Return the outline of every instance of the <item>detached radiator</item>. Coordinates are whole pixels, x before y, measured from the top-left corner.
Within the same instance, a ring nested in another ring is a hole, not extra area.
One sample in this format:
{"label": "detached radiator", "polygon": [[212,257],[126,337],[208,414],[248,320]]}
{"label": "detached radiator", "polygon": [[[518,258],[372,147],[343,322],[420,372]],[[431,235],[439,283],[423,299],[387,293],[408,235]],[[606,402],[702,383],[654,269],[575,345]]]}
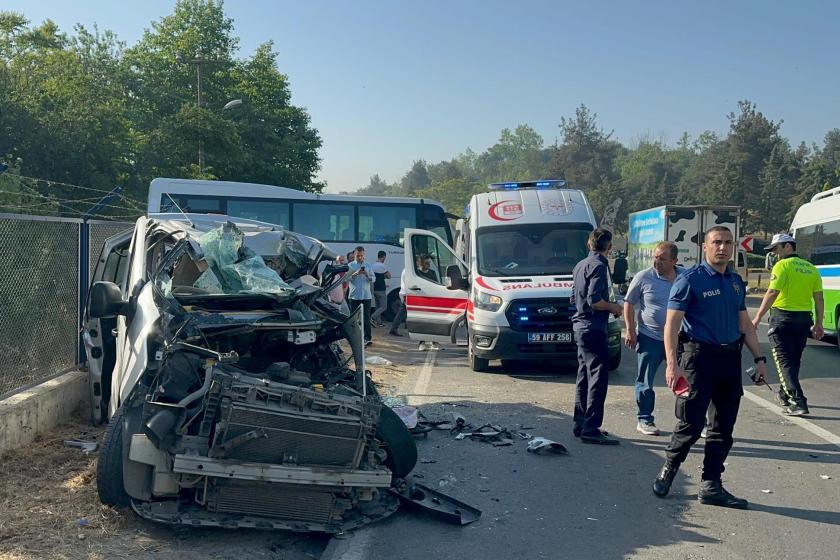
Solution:
{"label": "detached radiator", "polygon": [[246,393],[232,392],[231,398],[223,398],[213,447],[218,457],[249,462],[311,466],[358,468],[367,442],[374,432],[379,413],[379,406],[354,399],[341,400],[306,389],[274,389],[270,391],[251,389]]}
{"label": "detached radiator", "polygon": [[280,484],[242,483],[221,481],[207,493],[207,507],[209,511],[278,518],[294,521],[320,523],[329,523],[333,521],[339,521],[346,506],[341,500],[336,500],[334,494],[327,489],[304,488]]}

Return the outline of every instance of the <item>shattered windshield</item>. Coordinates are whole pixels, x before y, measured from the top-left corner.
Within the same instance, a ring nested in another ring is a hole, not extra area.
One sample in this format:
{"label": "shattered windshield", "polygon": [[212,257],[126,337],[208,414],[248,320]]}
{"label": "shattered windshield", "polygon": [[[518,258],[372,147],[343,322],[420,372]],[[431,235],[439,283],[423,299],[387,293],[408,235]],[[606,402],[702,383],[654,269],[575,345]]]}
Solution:
{"label": "shattered windshield", "polygon": [[285,300],[295,295],[296,289],[287,283],[284,278],[294,278],[309,273],[323,251],[323,246],[316,241],[281,230],[268,230],[264,228],[241,228],[231,222],[226,222],[203,232],[196,231],[188,239],[181,242],[166,261],[157,278],[158,285],[165,295],[207,295],[270,294]]}

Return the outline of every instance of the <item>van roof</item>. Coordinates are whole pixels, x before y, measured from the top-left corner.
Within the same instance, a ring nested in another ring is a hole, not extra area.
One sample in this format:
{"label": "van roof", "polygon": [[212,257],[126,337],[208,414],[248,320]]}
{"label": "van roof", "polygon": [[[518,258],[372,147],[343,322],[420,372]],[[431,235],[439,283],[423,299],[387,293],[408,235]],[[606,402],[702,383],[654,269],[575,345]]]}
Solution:
{"label": "van roof", "polygon": [[812,197],[810,202],[804,204],[798,208],[790,227],[791,231],[801,227],[840,219],[840,187],[838,187],[824,192],[818,193]]}
{"label": "van roof", "polygon": [[501,190],[475,194],[468,208],[469,218],[477,227],[553,222],[576,223],[587,223],[595,227],[596,221],[591,208],[582,191],[573,189],[526,189],[522,190]]}

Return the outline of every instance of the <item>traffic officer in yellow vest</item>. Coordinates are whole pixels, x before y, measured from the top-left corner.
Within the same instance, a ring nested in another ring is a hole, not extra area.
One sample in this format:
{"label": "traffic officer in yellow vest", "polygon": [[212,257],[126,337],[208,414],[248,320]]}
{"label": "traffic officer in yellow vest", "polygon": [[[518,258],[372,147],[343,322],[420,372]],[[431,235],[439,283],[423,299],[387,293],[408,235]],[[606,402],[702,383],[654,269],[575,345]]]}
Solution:
{"label": "traffic officer in yellow vest", "polygon": [[[801,359],[810,331],[818,341],[823,335],[824,302],[821,277],[815,266],[797,255],[795,238],[787,234],[776,234],[767,249],[772,251],[780,258],[772,268],[770,285],[752,322],[757,327],[765,313],[770,310],[768,337],[772,346],[772,353],[780,378],[779,400],[785,414],[795,416],[808,414],[807,400],[799,382]],[[815,312],[812,318],[812,299]]]}

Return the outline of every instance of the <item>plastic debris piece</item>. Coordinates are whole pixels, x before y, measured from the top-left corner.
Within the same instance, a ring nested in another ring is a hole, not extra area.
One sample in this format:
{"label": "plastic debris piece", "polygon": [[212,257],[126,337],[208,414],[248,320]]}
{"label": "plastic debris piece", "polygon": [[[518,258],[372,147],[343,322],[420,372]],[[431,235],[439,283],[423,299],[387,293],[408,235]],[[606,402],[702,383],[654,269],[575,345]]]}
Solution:
{"label": "plastic debris piece", "polygon": [[821,474],[820,477],[821,479],[826,480],[830,480],[831,478],[831,476],[823,474]]}
{"label": "plastic debris piece", "polygon": [[561,454],[565,455],[569,454],[568,449],[563,445],[559,443],[543,437],[535,437],[527,444],[527,452],[537,454]]}
{"label": "plastic debris piece", "polygon": [[77,520],[76,524],[79,526],[89,526],[90,524],[90,522],[85,518],[81,518]]}
{"label": "plastic debris piece", "polygon": [[393,362],[381,356],[372,355],[370,356],[366,356],[365,363],[371,365],[376,365],[389,366],[393,365]]}
{"label": "plastic debris piece", "polygon": [[90,442],[78,440],[65,440],[63,445],[70,447],[76,447],[81,449],[83,453],[88,454],[96,451],[98,447],[98,443],[94,442]]}
{"label": "plastic debris piece", "polygon": [[418,411],[416,407],[408,406],[399,406],[391,408],[400,418],[406,426],[407,428],[412,429],[416,427],[418,423]]}
{"label": "plastic debris piece", "polygon": [[588,517],[585,519],[592,521],[599,521],[599,519],[590,517]]}
{"label": "plastic debris piece", "polygon": [[763,489],[760,491],[766,494],[771,494],[772,492],[772,490],[768,489]]}

